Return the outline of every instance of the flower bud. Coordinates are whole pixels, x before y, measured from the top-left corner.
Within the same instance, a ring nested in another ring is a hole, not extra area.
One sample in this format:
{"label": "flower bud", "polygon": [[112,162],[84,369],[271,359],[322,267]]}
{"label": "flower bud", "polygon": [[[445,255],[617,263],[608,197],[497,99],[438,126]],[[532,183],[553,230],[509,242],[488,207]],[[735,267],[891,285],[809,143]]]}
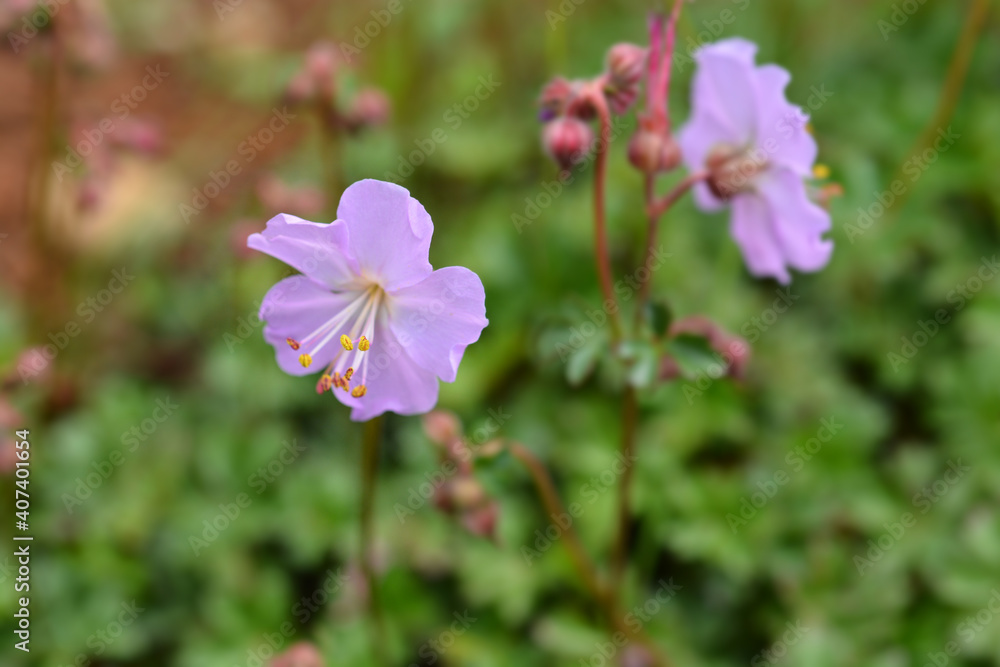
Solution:
{"label": "flower bud", "polygon": [[496,526],[499,515],[499,506],[497,502],[492,500],[476,508],[465,513],[462,517],[462,523],[467,530],[474,535],[496,541]]}
{"label": "flower bud", "polygon": [[609,104],[613,112],[620,115],[626,113],[635,102],[638,97],[640,84],[646,65],[647,50],[634,44],[622,43],[616,45],[609,51],[607,61],[607,83],[605,89]]}
{"label": "flower bud", "polygon": [[668,172],[674,169],[681,163],[682,157],[680,148],[673,136],[668,133],[640,127],[630,140],[628,151],[630,163],[639,170],[646,173]]}
{"label": "flower bud", "polygon": [[610,49],[607,58],[607,71],[609,78],[609,84],[616,89],[623,89],[635,86],[641,81],[645,69],[647,52],[645,48],[630,43],[619,43]]}
{"label": "flower bud", "polygon": [[539,101],[540,109],[540,120],[547,123],[564,114],[573,91],[572,83],[561,77],[556,77],[543,88]]}
{"label": "flower bud", "polygon": [[567,170],[575,164],[581,161],[594,141],[594,133],[590,126],[575,117],[564,116],[547,123],[543,131],[543,144],[546,151],[549,155],[563,170]]}
{"label": "flower bud", "polygon": [[390,113],[390,103],[388,98],[381,90],[374,88],[364,88],[354,97],[350,109],[346,115],[346,120],[348,127],[351,131],[357,131],[363,128],[383,124],[388,120]]}
{"label": "flower bud", "polygon": [[461,436],[462,430],[461,423],[457,416],[448,411],[442,410],[434,410],[423,417],[423,425],[425,433],[431,441],[441,445],[445,445]]}

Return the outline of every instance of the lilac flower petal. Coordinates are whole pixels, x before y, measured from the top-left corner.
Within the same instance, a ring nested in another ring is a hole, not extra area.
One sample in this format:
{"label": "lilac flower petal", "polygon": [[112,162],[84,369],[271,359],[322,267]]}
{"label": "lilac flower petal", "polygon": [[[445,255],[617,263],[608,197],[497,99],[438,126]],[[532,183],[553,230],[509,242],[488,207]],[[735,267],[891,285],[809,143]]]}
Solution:
{"label": "lilac flower petal", "polygon": [[343,222],[337,221],[329,224],[315,223],[287,214],[278,214],[268,221],[265,232],[249,235],[247,243],[248,247],[265,253],[280,260],[316,281],[332,289],[348,289],[356,284],[357,265],[349,253],[348,227]]}
{"label": "lilac flower petal", "polygon": [[420,282],[393,292],[389,300],[390,326],[410,357],[423,368],[431,371],[446,382],[454,382],[466,346],[477,340],[488,322],[485,316],[485,293],[482,283],[476,274],[464,267],[448,267],[436,271]]}
{"label": "lilac flower petal", "polygon": [[733,211],[731,225],[731,234],[740,248],[750,273],[759,277],[773,277],[783,284],[790,282],[790,275],[786,267],[781,246],[774,229],[771,210],[766,200],[755,193],[742,193],[732,200]]}
{"label": "lilac flower petal", "polygon": [[775,65],[764,65],[756,69],[759,117],[757,145],[764,148],[771,162],[793,169],[802,176],[809,176],[817,155],[817,144],[807,129],[809,117],[801,108],[788,102],[784,92],[790,80],[790,74],[782,67]]}
{"label": "lilac flower petal", "polygon": [[[437,401],[439,388],[438,381],[433,372],[423,368],[413,361],[399,342],[388,323],[387,314],[383,311],[377,319],[370,350],[364,354],[370,355],[367,361],[367,375],[364,380],[367,391],[363,397],[357,398],[340,389],[332,389],[336,398],[342,403],[352,408],[351,417],[352,421],[367,421],[389,410],[402,415],[422,414],[433,408]],[[352,387],[361,382],[361,376],[357,371],[352,380]]]}
{"label": "lilac flower petal", "polygon": [[338,220],[345,222],[348,228],[351,253],[358,263],[362,276],[377,282],[386,290],[391,290],[418,282],[432,272],[428,257],[433,227],[433,223],[421,204],[411,197],[406,189],[388,182],[367,179],[352,184],[342,195],[337,214]]}
{"label": "lilac flower petal", "polygon": [[695,55],[699,65],[693,80],[693,119],[709,115],[725,133],[717,139],[741,147],[749,144],[756,138],[758,123],[755,83],[753,75],[755,44],[736,38],[722,41],[703,48]]}
{"label": "lilac flower petal", "polygon": [[311,351],[313,346],[304,346],[298,351],[292,349],[287,342],[288,337],[300,341],[341,311],[359,296],[354,292],[335,293],[306,276],[298,275],[284,279],[273,286],[264,297],[258,317],[266,323],[263,332],[265,340],[274,347],[279,367],[288,374],[300,376],[320,372],[330,363],[341,347],[335,338],[318,353],[312,353],[312,364],[305,369],[298,360],[303,352]]}
{"label": "lilac flower petal", "polygon": [[822,237],[831,227],[831,218],[827,211],[809,199],[806,186],[801,177],[791,169],[771,169],[760,178],[757,187],[769,206],[775,236],[781,248],[785,263],[799,271],[812,272],[821,269],[829,262],[833,249],[833,242]]}

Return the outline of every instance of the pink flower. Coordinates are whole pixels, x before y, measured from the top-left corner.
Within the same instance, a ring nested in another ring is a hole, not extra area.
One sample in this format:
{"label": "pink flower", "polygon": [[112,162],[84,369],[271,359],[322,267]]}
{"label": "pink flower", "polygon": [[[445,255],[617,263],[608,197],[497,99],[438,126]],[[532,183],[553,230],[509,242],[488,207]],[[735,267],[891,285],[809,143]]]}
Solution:
{"label": "pink flower", "polygon": [[406,415],[428,412],[438,400],[438,379],[453,382],[466,347],[477,340],[486,325],[484,287],[476,274],[461,266],[433,270],[427,258],[434,224],[422,205],[400,186],[376,180],[363,180],[352,185],[343,193],[334,223],[319,224],[281,213],[270,220],[264,232],[249,236],[248,246],[281,260],[303,273],[280,281],[267,293],[260,310],[265,340],[275,347],[278,365],[287,373],[301,376],[325,367],[316,390],[332,390],[339,401],[352,408],[351,419],[364,422],[389,410]]}
{"label": "pink flower", "polygon": [[741,250],[750,272],[757,276],[772,276],[784,284],[790,281],[789,267],[806,272],[819,270],[829,262],[834,243],[822,237],[832,226],[828,213],[809,199],[805,179],[810,178],[817,151],[816,143],[806,129],[807,117],[800,108],[787,102],[784,92],[791,75],[777,65],[755,66],[756,44],[740,39],[728,39],[701,49],[696,56],[698,67],[693,81],[692,116],[678,138],[689,169],[710,171],[708,181],[695,186],[695,198],[701,209],[714,212],[728,203],[732,206],[731,233]]}

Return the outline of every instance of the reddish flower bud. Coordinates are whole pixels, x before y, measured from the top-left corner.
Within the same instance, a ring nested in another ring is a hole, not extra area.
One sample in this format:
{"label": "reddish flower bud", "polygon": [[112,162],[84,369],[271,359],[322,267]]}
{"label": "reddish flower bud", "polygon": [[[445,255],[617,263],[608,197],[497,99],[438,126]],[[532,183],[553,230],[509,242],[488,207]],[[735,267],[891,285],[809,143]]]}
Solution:
{"label": "reddish flower bud", "polygon": [[494,501],[490,501],[478,507],[465,513],[462,518],[462,522],[465,528],[474,535],[496,541],[496,526],[499,515],[499,505]]}
{"label": "reddish flower bud", "polygon": [[381,90],[374,88],[363,88],[354,98],[345,119],[350,130],[357,131],[366,127],[380,125],[388,121],[391,106],[388,98]]}
{"label": "reddish flower bud", "polygon": [[609,104],[613,112],[617,114],[624,114],[635,102],[639,94],[640,83],[645,71],[647,50],[643,48],[632,44],[623,43],[614,46],[609,52],[607,60],[607,81],[605,89]]}
{"label": "reddish flower bud", "polygon": [[162,132],[157,124],[153,122],[133,119],[124,120],[112,136],[113,143],[119,146],[127,148],[143,154],[155,154],[161,150],[163,143]]}
{"label": "reddish flower bud", "polygon": [[680,147],[674,138],[669,133],[646,129],[640,127],[630,140],[628,151],[628,155],[631,164],[644,173],[668,172],[674,169],[681,163],[682,157]]}
{"label": "reddish flower bud", "polygon": [[577,118],[568,116],[564,116],[547,123],[543,131],[543,144],[546,151],[549,155],[563,170],[567,170],[575,164],[581,161],[594,141],[594,133],[590,126]]}
{"label": "reddish flower bud", "polygon": [[607,57],[607,70],[610,85],[621,89],[635,86],[640,82],[645,71],[647,52],[645,48],[630,43],[620,43],[611,48]]}
{"label": "reddish flower bud", "polygon": [[431,441],[441,445],[446,445],[452,441],[457,439],[461,436],[462,430],[462,426],[460,421],[457,416],[448,411],[442,410],[434,410],[423,417],[423,425],[425,433]]}
{"label": "reddish flower bud", "polygon": [[540,119],[544,122],[548,122],[564,114],[570,99],[574,92],[574,86],[568,81],[560,76],[549,82],[543,89],[539,100],[540,110]]}

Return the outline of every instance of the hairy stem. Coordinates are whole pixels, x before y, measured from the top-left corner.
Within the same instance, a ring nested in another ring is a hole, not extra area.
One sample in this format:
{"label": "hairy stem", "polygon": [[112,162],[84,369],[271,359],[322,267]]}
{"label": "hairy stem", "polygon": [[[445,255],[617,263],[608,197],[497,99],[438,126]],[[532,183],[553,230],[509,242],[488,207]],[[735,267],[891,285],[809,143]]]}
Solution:
{"label": "hairy stem", "polygon": [[647,239],[642,265],[649,272],[645,280],[641,281],[638,305],[635,315],[636,324],[640,322],[643,315],[644,306],[648,301],[652,279],[651,270],[655,252],[658,233],[659,215],[654,215],[651,210],[655,195],[655,174],[646,174],[644,184],[644,192],[647,211],[651,212],[648,216]]}
{"label": "hairy stem", "polygon": [[361,535],[361,566],[368,591],[368,611],[372,624],[374,649],[379,665],[389,665],[386,653],[384,622],[377,589],[376,575],[374,570],[372,549],[373,543],[373,515],[376,479],[379,456],[379,448],[382,431],[382,417],[377,417],[367,422],[364,426],[361,469],[362,479],[362,489],[360,527]]}
{"label": "hairy stem", "polygon": [[[615,592],[604,583],[596,566],[587,553],[573,525],[572,523],[563,532],[563,538],[578,574],[599,607],[612,631],[623,635],[638,642],[645,647],[653,657],[657,667],[668,667],[669,662],[655,643],[639,628],[625,622],[626,614],[622,611]],[[528,449],[518,443],[509,443],[509,450],[529,471],[545,508],[550,517],[569,515],[544,464]]]}
{"label": "hairy stem", "polygon": [[601,287],[613,332],[613,338],[617,341],[621,336],[621,325],[619,320],[617,302],[615,298],[612,285],[611,264],[608,246],[606,226],[606,209],[605,196],[607,165],[607,157],[611,136],[610,112],[603,94],[598,89],[590,97],[599,117],[600,135],[596,157],[594,194],[595,236],[595,255]]}
{"label": "hairy stem", "polygon": [[647,214],[652,218],[661,216],[697,183],[706,179],[709,174],[705,171],[698,171],[690,174],[681,181],[669,192],[662,199],[656,200],[654,196],[650,197],[647,207]]}

